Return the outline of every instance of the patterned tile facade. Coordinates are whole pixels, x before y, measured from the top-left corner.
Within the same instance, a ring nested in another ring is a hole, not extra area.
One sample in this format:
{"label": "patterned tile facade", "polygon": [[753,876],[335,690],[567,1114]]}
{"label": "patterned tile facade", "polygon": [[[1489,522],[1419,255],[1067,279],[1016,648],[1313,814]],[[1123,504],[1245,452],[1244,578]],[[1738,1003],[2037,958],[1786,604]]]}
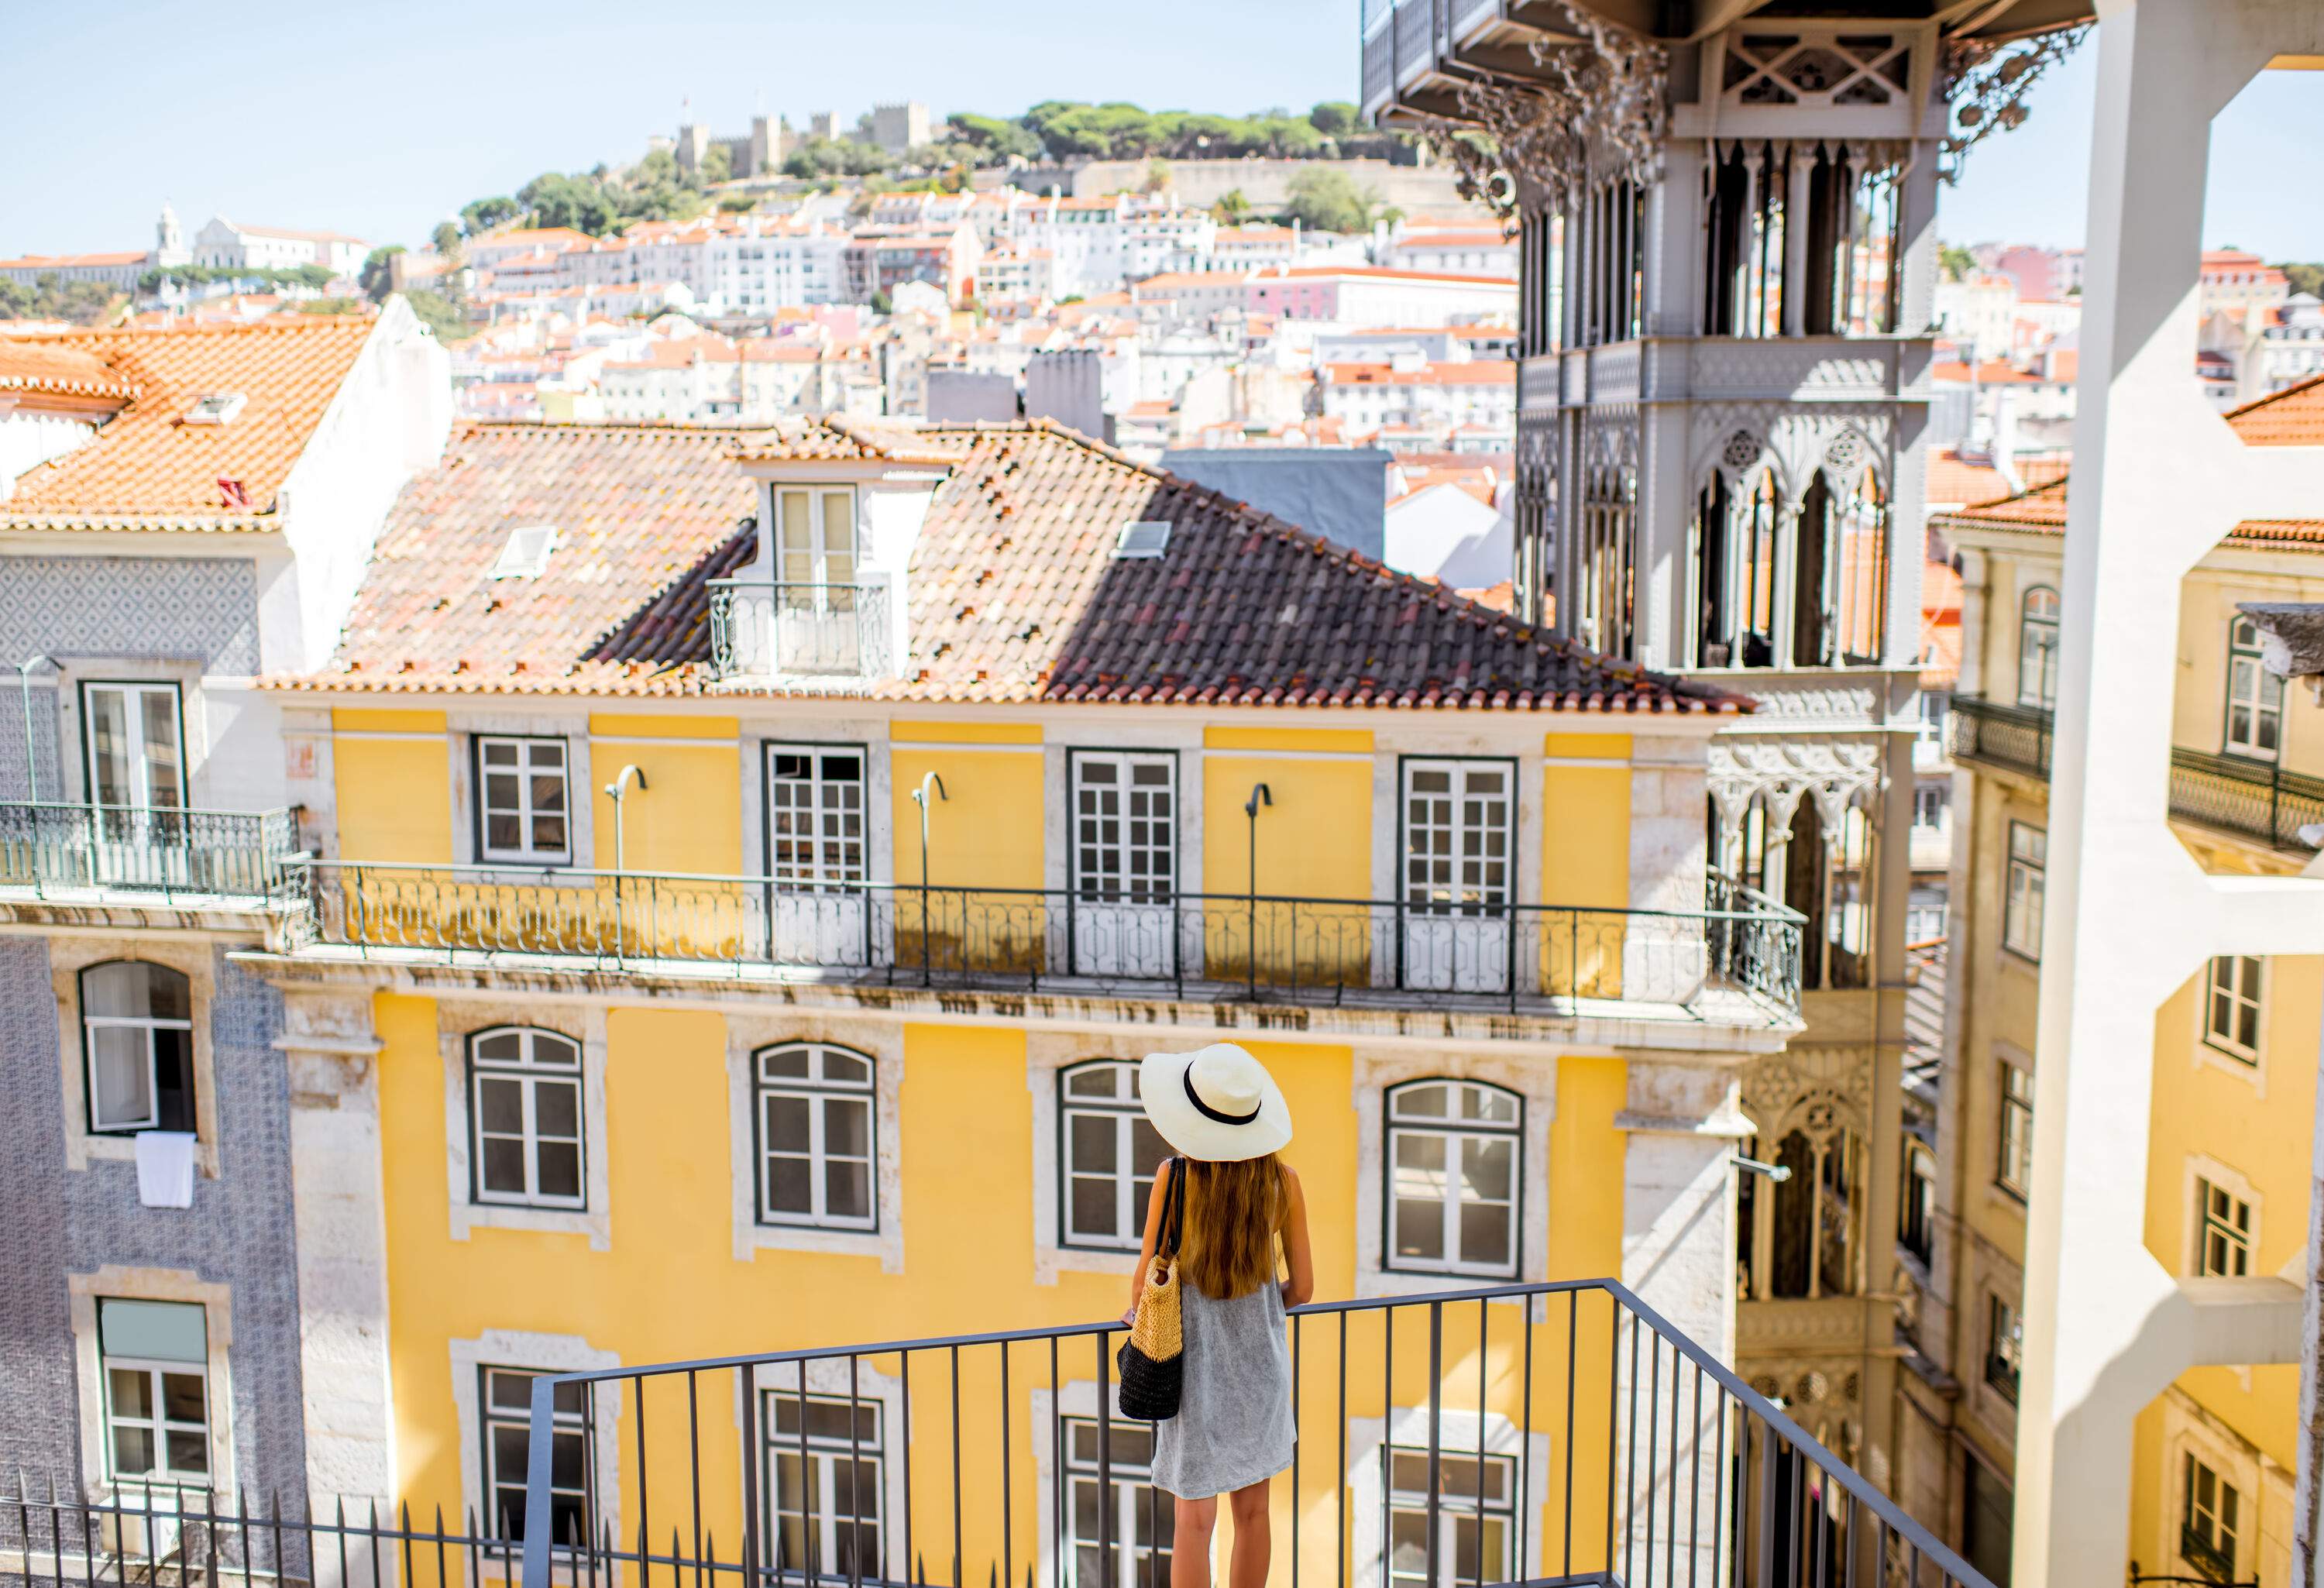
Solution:
{"label": "patterned tile facade", "polygon": [[13,663],[35,655],[200,658],[207,672],[227,676],[252,676],[259,668],[255,564],[245,559],[88,558],[0,557],[0,654],[11,669],[0,678],[13,686]]}

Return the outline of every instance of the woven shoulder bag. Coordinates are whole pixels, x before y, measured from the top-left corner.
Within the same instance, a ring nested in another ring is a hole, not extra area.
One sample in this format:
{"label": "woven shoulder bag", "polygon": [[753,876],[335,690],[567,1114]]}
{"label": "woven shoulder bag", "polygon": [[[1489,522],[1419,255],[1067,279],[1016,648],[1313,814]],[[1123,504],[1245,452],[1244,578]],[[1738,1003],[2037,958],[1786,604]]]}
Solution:
{"label": "woven shoulder bag", "polygon": [[1157,1422],[1174,1417],[1179,1410],[1184,1365],[1182,1319],[1177,1258],[1183,1224],[1187,1173],[1184,1161],[1173,1159],[1162,1167],[1167,1181],[1156,1253],[1138,1297],[1130,1335],[1117,1352],[1119,1413],[1127,1419]]}

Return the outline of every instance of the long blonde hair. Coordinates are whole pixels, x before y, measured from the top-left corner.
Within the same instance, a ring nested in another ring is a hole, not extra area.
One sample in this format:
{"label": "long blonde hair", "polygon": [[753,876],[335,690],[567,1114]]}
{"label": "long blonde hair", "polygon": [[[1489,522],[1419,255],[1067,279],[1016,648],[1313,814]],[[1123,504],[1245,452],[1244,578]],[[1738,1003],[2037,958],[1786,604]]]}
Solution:
{"label": "long blonde hair", "polygon": [[1184,1231],[1178,1258],[1180,1278],[1213,1299],[1231,1299],[1256,1290],[1277,1276],[1276,1238],[1286,1218],[1287,1197],[1284,1171],[1276,1155],[1228,1163],[1180,1159],[1178,1171],[1187,1175]]}

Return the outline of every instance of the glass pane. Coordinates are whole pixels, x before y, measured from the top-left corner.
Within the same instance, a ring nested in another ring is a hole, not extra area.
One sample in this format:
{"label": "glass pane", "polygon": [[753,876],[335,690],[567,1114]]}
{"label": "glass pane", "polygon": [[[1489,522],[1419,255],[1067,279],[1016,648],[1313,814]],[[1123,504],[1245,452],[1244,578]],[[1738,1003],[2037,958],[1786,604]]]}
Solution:
{"label": "glass pane", "polygon": [[166,967],[143,962],[124,960],[104,963],[83,973],[81,983],[84,1016],[180,1020],[190,1019],[189,981],[184,974]]}
{"label": "glass pane", "polygon": [[153,1470],[154,1447],[151,1429],[140,1426],[116,1424],[114,1430],[115,1470],[123,1474],[143,1473]]}
{"label": "glass pane", "polygon": [[492,1405],[523,1411],[530,1410],[531,1375],[493,1371],[486,1375],[488,1399]]}
{"label": "glass pane", "polygon": [[1117,1077],[1120,1072],[1116,1066],[1102,1065],[1077,1069],[1068,1077],[1067,1091],[1070,1095],[1086,1097],[1112,1098],[1117,1096]]}
{"label": "glass pane", "polygon": [[[551,1482],[554,1487],[567,1489],[582,1489],[586,1483],[586,1436],[577,1432],[559,1432],[551,1435]],[[529,1448],[529,1427],[520,1432],[525,1436],[521,1447]]]}
{"label": "glass pane", "polygon": [[189,1473],[200,1473],[208,1471],[207,1436],[202,1431],[172,1429],[166,1432],[166,1440],[169,1467],[173,1471]]}
{"label": "glass pane", "polygon": [[523,1143],[520,1140],[507,1138],[487,1138],[484,1143],[479,1182],[484,1191],[504,1195],[521,1195],[526,1191]]}
{"label": "glass pane", "polygon": [[180,762],[174,689],[152,689],[140,692],[143,748],[147,768],[143,803],[159,807],[180,806]]}
{"label": "glass pane", "polygon": [[1111,1172],[1116,1167],[1117,1131],[1114,1117],[1077,1113],[1068,1118],[1069,1167],[1076,1172]]}
{"label": "glass pane", "polygon": [[151,1033],[143,1029],[97,1026],[88,1029],[92,1053],[94,1123],[98,1130],[132,1128],[150,1123],[155,1115],[148,1048]]}
{"label": "glass pane", "polygon": [[1406,1117],[1443,1118],[1447,1113],[1449,1087],[1439,1085],[1404,1087],[1396,1094],[1394,1111],[1397,1115]]}
{"label": "glass pane", "polygon": [[206,1416],[205,1380],[200,1374],[164,1373],[162,1377],[163,1416],[170,1420],[182,1422],[202,1422]]}
{"label": "glass pane", "polygon": [[1507,1094],[1480,1086],[1463,1088],[1462,1117],[1489,1122],[1515,1124],[1517,1121],[1517,1100]]}
{"label": "glass pane", "polygon": [[804,1154],[809,1150],[811,1126],[811,1103],[804,1097],[776,1095],[766,1098],[766,1144],[770,1150],[794,1154]]}
{"label": "glass pane", "polygon": [[1400,1198],[1397,1205],[1397,1254],[1400,1257],[1433,1260],[1443,1260],[1443,1209],[1440,1203]]}
{"label": "glass pane", "polygon": [[580,1196],[580,1153],[576,1143],[545,1143],[539,1147],[539,1189],[542,1196],[572,1198]]}
{"label": "glass pane", "polygon": [[1465,1143],[1463,1157],[1463,1194],[1467,1198],[1505,1202],[1513,1198],[1515,1145],[1513,1140],[1471,1140]]}
{"label": "glass pane", "polygon": [[770,1211],[792,1215],[807,1215],[813,1212],[811,1169],[810,1162],[805,1158],[782,1158],[770,1160]]}
{"label": "glass pane", "polygon": [[503,1031],[479,1038],[475,1044],[475,1052],[478,1058],[498,1062],[516,1062],[522,1057],[522,1039],[521,1032]]}
{"label": "glass pane", "polygon": [[847,1157],[868,1157],[870,1152],[871,1107],[868,1101],[857,1099],[825,1099],[825,1146],[827,1153]]}
{"label": "glass pane", "polygon": [[872,1066],[866,1061],[848,1055],[827,1051],[823,1054],[824,1079],[835,1084],[871,1085],[872,1078]]}
{"label": "glass pane", "polygon": [[761,1073],[769,1077],[795,1078],[810,1078],[811,1050],[804,1048],[785,1048],[761,1054]]}
{"label": "glass pane", "polygon": [[477,1083],[478,1111],[482,1128],[488,1132],[516,1135],[522,1131],[522,1083],[511,1078],[493,1076],[479,1076]]}
{"label": "glass pane", "polygon": [[862,1163],[834,1162],[826,1164],[826,1210],[831,1216],[853,1219],[868,1219],[872,1214],[869,1165]]}
{"label": "glass pane", "polygon": [[153,1415],[150,1375],[142,1370],[114,1368],[108,1373],[113,1415],[117,1417],[150,1418]]}
{"label": "glass pane", "polygon": [[128,701],[121,689],[92,688],[86,692],[92,792],[97,804],[126,807],[136,802]]}
{"label": "glass pane", "polygon": [[1071,1204],[1071,1227],[1076,1233],[1109,1235],[1116,1233],[1116,1184],[1113,1180],[1077,1177],[1072,1183]]}
{"label": "glass pane", "polygon": [[1462,1261],[1475,1263],[1504,1263],[1508,1260],[1509,1208],[1484,1204],[1467,1204],[1461,1210]]}
{"label": "glass pane", "polygon": [[579,1087],[564,1082],[536,1084],[534,1090],[537,1131],[542,1135],[556,1137],[578,1137]]}

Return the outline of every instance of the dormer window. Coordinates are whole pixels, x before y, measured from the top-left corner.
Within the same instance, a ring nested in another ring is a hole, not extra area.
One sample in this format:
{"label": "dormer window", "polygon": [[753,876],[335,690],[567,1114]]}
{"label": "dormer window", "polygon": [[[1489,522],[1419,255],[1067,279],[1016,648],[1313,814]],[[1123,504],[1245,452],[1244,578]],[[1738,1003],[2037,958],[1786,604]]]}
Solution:
{"label": "dormer window", "polygon": [[245,394],[238,392],[220,392],[204,394],[194,402],[184,416],[184,422],[190,425],[225,425],[233,421],[244,409],[247,400]]}
{"label": "dormer window", "polygon": [[1124,524],[1119,533],[1113,557],[1127,559],[1158,559],[1165,556],[1172,528],[1171,521],[1132,521]]}
{"label": "dormer window", "polygon": [[491,579],[534,578],[542,575],[558,540],[558,529],[552,524],[521,526],[512,531],[490,574]]}
{"label": "dormer window", "polygon": [[835,586],[853,587],[859,580],[854,491],[848,488],[782,486],[774,491],[777,532],[773,559],[774,577],[790,605],[834,605]]}

